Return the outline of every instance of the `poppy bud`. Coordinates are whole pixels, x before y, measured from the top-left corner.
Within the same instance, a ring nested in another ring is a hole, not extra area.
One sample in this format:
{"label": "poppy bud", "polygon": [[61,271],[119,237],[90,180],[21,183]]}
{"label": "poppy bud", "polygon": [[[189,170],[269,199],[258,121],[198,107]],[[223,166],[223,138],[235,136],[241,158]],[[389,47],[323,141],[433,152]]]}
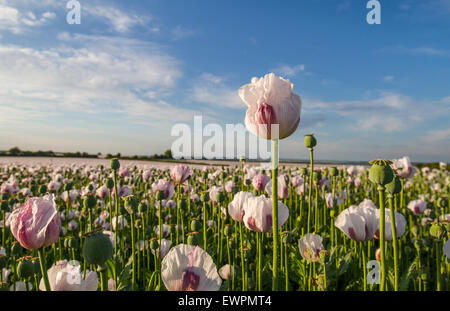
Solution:
{"label": "poppy bud", "polygon": [[193,232],[188,234],[187,244],[189,245],[193,245],[198,246],[200,241],[199,240],[199,236],[198,232]]}
{"label": "poppy bud", "polygon": [[387,160],[375,160],[368,162],[373,165],[372,166],[369,171],[369,179],[371,182],[380,186],[384,186],[388,184],[392,181],[394,177],[392,168],[390,167],[391,161]]}
{"label": "poppy bud", "polygon": [[34,266],[31,260],[27,259],[24,259],[20,261],[17,266],[17,273],[19,278],[22,279],[27,279],[33,276],[34,274]]}
{"label": "poppy bud", "polygon": [[295,224],[296,228],[301,229],[301,222],[302,220],[300,216],[298,216],[295,221]]}
{"label": "poppy bud", "polygon": [[426,282],[428,278],[428,274],[424,272],[420,275],[421,280],[425,282]]}
{"label": "poppy bud", "polygon": [[333,218],[334,218],[335,214],[335,210],[333,209],[331,209],[330,212],[330,217]]}
{"label": "poppy bud", "polygon": [[85,239],[82,252],[84,258],[88,264],[98,265],[99,266],[103,266],[107,260],[111,258],[113,254],[113,247],[111,241],[108,236],[101,232],[97,232],[90,235]]}
{"label": "poppy bud", "polygon": [[290,244],[292,241],[292,234],[289,232],[284,232],[281,237],[282,238],[282,242],[285,244]]}
{"label": "poppy bud", "polygon": [[118,159],[116,158],[114,158],[110,160],[111,168],[112,169],[116,171],[120,168],[120,163]]}
{"label": "poppy bud", "polygon": [[386,190],[388,193],[393,195],[401,192],[402,187],[400,179],[398,176],[395,176],[391,182],[386,185]]}
{"label": "poppy bud", "polygon": [[381,250],[379,249],[377,249],[375,255],[377,261],[380,262],[381,260]]}
{"label": "poppy bud", "polygon": [[319,183],[322,178],[322,176],[321,172],[317,171],[316,171],[314,172],[313,173],[313,179],[315,184]]}
{"label": "poppy bud", "polygon": [[312,149],[313,148],[317,145],[317,141],[313,134],[307,134],[306,136],[305,134],[304,143],[305,147],[308,148]]}
{"label": "poppy bud", "polygon": [[97,202],[96,197],[92,195],[87,195],[89,196],[86,196],[83,202],[84,207],[87,209],[91,209],[95,207]]}
{"label": "poppy bud", "polygon": [[190,226],[191,230],[195,232],[196,231],[200,231],[202,227],[202,223],[198,220],[197,219],[193,219],[191,222]]}
{"label": "poppy bud", "polygon": [[106,187],[111,190],[114,186],[114,182],[113,179],[109,178],[106,180]]}
{"label": "poppy bud", "polygon": [[150,249],[155,250],[157,250],[159,248],[159,244],[157,239],[155,238],[154,238],[150,240]]}
{"label": "poppy bud", "polygon": [[444,232],[443,228],[440,225],[434,224],[430,227],[430,235],[438,239],[441,239],[443,236]]}
{"label": "poppy bud", "polygon": [[225,224],[224,232],[225,236],[230,237],[231,237],[234,232],[234,228],[231,224],[227,224],[226,226]]}
{"label": "poppy bud", "polygon": [[39,258],[34,258],[33,263],[34,269],[34,273],[36,276],[40,276],[41,275],[41,271],[40,262]]}
{"label": "poppy bud", "polygon": [[411,232],[416,238],[419,232],[419,229],[417,225],[413,225],[411,229]]}
{"label": "poppy bud", "polygon": [[223,202],[225,200],[225,196],[224,193],[219,191],[218,193],[217,191],[216,197],[216,201],[219,203]]}
{"label": "poppy bud", "polygon": [[24,248],[18,243],[13,243],[12,247],[11,248],[11,254],[13,257],[17,257],[23,252]]}
{"label": "poppy bud", "polygon": [[333,177],[338,176],[338,171],[336,167],[330,167],[328,170],[329,175]]}
{"label": "poppy bud", "polygon": [[210,197],[209,199],[209,193],[207,192],[203,193],[200,196],[200,201],[205,202],[205,203],[209,201]]}
{"label": "poppy bud", "polygon": [[125,204],[125,208],[127,212],[131,215],[136,213],[139,205],[138,200],[133,196],[132,195],[124,197]]}
{"label": "poppy bud", "polygon": [[185,199],[181,199],[179,202],[179,208],[182,209],[186,209],[187,207],[187,201]]}

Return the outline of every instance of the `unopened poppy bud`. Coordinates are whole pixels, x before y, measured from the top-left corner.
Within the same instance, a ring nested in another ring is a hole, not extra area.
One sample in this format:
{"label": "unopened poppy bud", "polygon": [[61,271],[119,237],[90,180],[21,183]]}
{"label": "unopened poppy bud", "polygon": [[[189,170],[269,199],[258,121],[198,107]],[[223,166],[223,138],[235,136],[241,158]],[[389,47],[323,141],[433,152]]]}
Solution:
{"label": "unopened poppy bud", "polygon": [[106,187],[111,190],[114,186],[114,182],[113,179],[109,178],[106,180]]}
{"label": "unopened poppy bud", "polygon": [[34,270],[33,268],[34,272],[34,273],[36,276],[40,276],[41,275],[41,271],[40,262],[39,258],[34,258],[33,262]]}
{"label": "unopened poppy bud", "polygon": [[85,239],[82,252],[84,258],[88,264],[103,266],[107,260],[111,258],[113,254],[113,247],[110,238],[102,232],[97,232],[90,235]]}
{"label": "unopened poppy bud", "polygon": [[200,196],[200,200],[201,202],[205,202],[205,203],[209,201],[210,197],[209,199],[209,193],[205,192],[207,193],[202,193]]}
{"label": "unopened poppy bud", "polygon": [[179,202],[179,208],[183,210],[187,208],[187,201],[185,199],[181,199]]}
{"label": "unopened poppy bud", "polygon": [[421,274],[420,277],[422,281],[426,282],[428,278],[428,274],[424,272],[424,273]]}
{"label": "unopened poppy bud", "polygon": [[16,257],[20,256],[23,252],[24,249],[23,248],[19,243],[13,243],[12,247],[11,248],[11,255],[15,257]]}
{"label": "unopened poppy bud", "polygon": [[386,191],[392,195],[400,193],[402,188],[401,182],[399,177],[397,176],[395,176],[391,182],[386,185]]}
{"label": "unopened poppy bud", "polygon": [[187,243],[189,245],[191,245],[198,246],[200,241],[199,240],[199,236],[198,232],[193,232],[188,234]]}
{"label": "unopened poppy bud", "polygon": [[139,204],[138,200],[132,195],[131,195],[124,197],[125,204],[125,208],[127,212],[131,215],[131,214],[135,214],[137,211]]}
{"label": "unopened poppy bud", "polygon": [[163,191],[157,191],[156,196],[156,200],[161,201],[165,198],[165,195]]}
{"label": "unopened poppy bud", "polygon": [[335,214],[335,210],[333,209],[331,209],[330,212],[330,217],[333,218],[334,218]]}
{"label": "unopened poppy bud", "polygon": [[391,161],[387,160],[375,160],[368,162],[373,165],[372,166],[369,171],[369,179],[371,182],[380,186],[384,186],[388,184],[393,180],[394,176],[392,168],[390,167]]}
{"label": "unopened poppy bud", "polygon": [[299,216],[298,215],[295,221],[295,226],[300,229],[301,229],[302,222],[302,218]]}
{"label": "unopened poppy bud", "polygon": [[200,231],[202,227],[202,223],[198,220],[197,219],[193,219],[191,222],[190,226],[191,230],[195,232],[196,231]]}
{"label": "unopened poppy bud", "polygon": [[313,148],[317,145],[317,141],[313,134],[307,134],[306,136],[305,134],[304,143],[305,147],[308,148],[312,149]]}
{"label": "unopened poppy bud", "polygon": [[328,170],[329,175],[333,177],[338,176],[338,171],[336,167],[330,167]]}
{"label": "unopened poppy bud", "polygon": [[381,250],[379,249],[377,249],[375,255],[377,261],[380,262],[381,260]]}
{"label": "unopened poppy bud", "polygon": [[430,227],[430,235],[438,239],[441,239],[443,236],[444,232],[443,228],[440,225],[434,224]]}
{"label": "unopened poppy bud", "polygon": [[317,183],[322,179],[322,175],[321,172],[317,171],[316,170],[313,174],[313,177],[314,183],[318,184]]}
{"label": "unopened poppy bud", "polygon": [[111,168],[113,170],[117,171],[120,167],[120,163],[118,159],[116,158],[114,158],[110,160]]}
{"label": "unopened poppy bud", "polygon": [[95,207],[97,202],[96,197],[92,195],[87,195],[89,196],[86,196],[83,202],[84,207],[87,209],[91,209]]}
{"label": "unopened poppy bud", "polygon": [[234,232],[234,228],[231,224],[227,224],[226,226],[225,224],[224,232],[225,236],[230,237],[231,237]]}
{"label": "unopened poppy bud", "polygon": [[25,279],[25,280],[32,277],[34,274],[34,266],[31,260],[29,259],[24,259],[20,261],[17,266],[17,273],[19,278],[21,279]]}
{"label": "unopened poppy bud", "polygon": [[152,238],[150,241],[150,249],[155,250],[157,250],[159,248],[159,244],[157,239],[156,238]]}

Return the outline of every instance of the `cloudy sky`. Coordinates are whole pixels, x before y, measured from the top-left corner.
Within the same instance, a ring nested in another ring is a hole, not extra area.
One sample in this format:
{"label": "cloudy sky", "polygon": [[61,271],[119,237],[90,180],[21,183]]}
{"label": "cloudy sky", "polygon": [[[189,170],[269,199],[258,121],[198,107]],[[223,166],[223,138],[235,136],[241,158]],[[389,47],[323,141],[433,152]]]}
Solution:
{"label": "cloudy sky", "polygon": [[169,149],[176,138],[170,135],[172,125],[179,123],[192,124],[194,116],[202,115],[204,123],[234,124],[243,123],[246,107],[237,95],[239,87],[271,71],[290,80],[303,101],[301,123],[295,134],[281,143],[281,157],[303,159],[309,156],[303,145],[303,135],[314,132],[318,140],[316,158],[324,160],[370,160],[376,158],[391,158],[409,155],[413,161],[450,161],[450,0],[413,0],[381,1],[381,25],[367,25],[366,1],[358,0],[244,0],[169,0],[81,0],[81,25],[71,25],[66,22],[67,0],[0,0],[0,151],[16,146],[29,150],[79,151],[149,155]]}

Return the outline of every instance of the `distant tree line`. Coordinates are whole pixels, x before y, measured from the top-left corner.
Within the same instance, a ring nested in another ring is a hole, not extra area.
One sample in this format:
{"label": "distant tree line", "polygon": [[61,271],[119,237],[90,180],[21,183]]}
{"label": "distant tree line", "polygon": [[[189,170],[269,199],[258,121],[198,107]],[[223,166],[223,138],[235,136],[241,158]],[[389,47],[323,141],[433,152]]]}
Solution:
{"label": "distant tree line", "polygon": [[60,157],[83,158],[108,158],[106,159],[115,158],[123,159],[144,160],[173,160],[171,150],[166,150],[162,155],[155,154],[151,156],[140,156],[136,155],[132,156],[123,156],[119,153],[114,155],[110,154],[104,156],[100,153],[94,154],[90,154],[86,152],[65,152],[43,151],[23,151],[18,147],[14,147],[7,151],[0,151],[0,156],[30,157]]}

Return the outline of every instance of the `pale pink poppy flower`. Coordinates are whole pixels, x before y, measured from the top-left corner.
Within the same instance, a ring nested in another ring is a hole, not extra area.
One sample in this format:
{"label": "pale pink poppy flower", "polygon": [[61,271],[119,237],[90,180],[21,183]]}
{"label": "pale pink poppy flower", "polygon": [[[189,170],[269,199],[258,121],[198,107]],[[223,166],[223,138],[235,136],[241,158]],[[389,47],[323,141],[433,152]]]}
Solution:
{"label": "pale pink poppy flower", "polygon": [[233,181],[229,180],[231,181],[226,182],[224,187],[226,192],[228,193],[232,193],[234,189],[235,185]]}
{"label": "pale pink poppy flower", "polygon": [[0,193],[4,193],[10,195],[14,194],[15,189],[10,185],[6,183],[3,183],[0,187]]}
{"label": "pale pink poppy flower", "polygon": [[358,172],[357,168],[354,166],[349,166],[347,169],[347,173],[351,176],[353,176],[357,174]]}
{"label": "pale pink poppy flower", "polygon": [[198,246],[180,244],[169,251],[162,261],[161,271],[161,275],[165,286],[168,291],[219,291],[222,281],[217,271],[217,268],[210,255]]}
{"label": "pale pink poppy flower", "polygon": [[12,234],[25,249],[36,249],[51,245],[57,241],[61,230],[61,220],[52,194],[41,197],[30,198],[19,208],[13,211],[8,220],[10,224]]}
{"label": "pale pink poppy flower", "polygon": [[376,212],[378,210],[369,205],[365,200],[358,206],[354,205],[345,210],[340,213],[335,222],[335,226],[341,230],[345,235],[353,240],[358,241],[367,241],[373,238],[378,227],[379,223]]}
{"label": "pale pink poppy flower", "polygon": [[[123,228],[127,226],[128,223],[126,218],[123,216],[121,215],[117,218],[118,230],[123,230]],[[112,230],[115,231],[116,231],[116,217],[113,217],[112,220]]]}
{"label": "pale pink poppy flower", "polygon": [[[166,256],[170,249],[172,242],[169,240],[165,239],[161,239],[160,257],[160,258],[164,258]],[[152,250],[153,255],[155,255],[155,250],[152,249],[151,252]],[[157,239],[159,245],[159,238],[158,240]],[[158,248],[156,251],[157,251],[160,249]]]}
{"label": "pale pink poppy flower", "polygon": [[64,191],[61,195],[61,199],[62,198],[64,202],[69,202],[67,201],[73,202],[77,199],[79,195],[78,191],[74,190],[70,190],[68,193],[68,191]]}
{"label": "pale pink poppy flower", "polygon": [[179,164],[177,165],[172,167],[170,171],[170,174],[172,179],[176,184],[180,184],[185,182],[189,177],[190,175],[190,170],[189,166],[181,164]]}
{"label": "pale pink poppy flower", "polygon": [[252,181],[255,176],[259,174],[259,169],[258,169],[254,167],[245,167],[244,169],[246,173],[244,176],[244,180],[248,180]]}
{"label": "pale pink poppy flower", "polygon": [[223,187],[212,186],[209,191],[209,196],[211,201],[215,203],[217,203],[217,195],[218,193],[223,191],[222,188]]}
{"label": "pale pink poppy flower", "polygon": [[399,176],[400,177],[404,178],[408,178],[412,177],[413,173],[413,168],[409,157],[405,156],[405,157],[398,159],[396,159],[392,160],[392,168],[396,171]]}
{"label": "pale pink poppy flower", "polygon": [[252,185],[256,191],[263,191],[269,181],[271,181],[270,177],[264,174],[262,174],[260,173],[253,177],[252,181]]}
{"label": "pale pink poppy flower", "polygon": [[415,200],[409,202],[407,208],[411,210],[415,215],[418,215],[423,214],[427,207],[427,203],[425,201],[421,200]]}
{"label": "pale pink poppy flower", "polygon": [[356,177],[354,180],[354,185],[357,189],[358,188],[361,186],[361,179],[360,177]]}
{"label": "pale pink poppy flower", "polygon": [[20,193],[24,196],[31,196],[32,194],[30,190],[31,189],[25,188],[24,188],[20,190]]}
{"label": "pale pink poppy flower", "polygon": [[98,179],[98,175],[94,173],[93,173],[89,175],[89,179],[92,181],[96,181]]}
{"label": "pale pink poppy flower", "polygon": [[102,185],[104,186],[99,187],[96,192],[96,194],[99,198],[104,199],[110,195],[110,191],[109,190],[106,186],[107,185]]}
{"label": "pale pink poppy flower", "polygon": [[361,202],[360,202],[359,206],[361,207],[370,208],[376,209],[377,208],[373,201],[369,199],[365,199]]}
{"label": "pale pink poppy flower", "polygon": [[190,196],[191,202],[192,200],[195,204],[196,203],[200,201],[199,195],[195,193],[192,193]]}
{"label": "pale pink poppy flower", "polygon": [[233,266],[230,266],[230,264],[227,264],[223,266],[219,269],[219,274],[221,278],[225,280],[229,280],[234,274],[234,270]]}
{"label": "pale pink poppy flower", "polygon": [[[278,178],[278,199],[284,199],[288,197],[289,195],[288,186],[287,186],[285,178],[281,175]],[[265,191],[267,192],[269,196],[272,196],[272,180],[269,180],[265,187]]]}
{"label": "pale pink poppy flower", "polygon": [[244,208],[246,201],[249,197],[254,197],[254,194],[250,192],[244,192],[242,191],[234,195],[233,201],[229,203],[228,208],[228,212],[231,218],[235,220],[236,221],[241,222],[243,221],[244,213],[245,213]]}
{"label": "pale pink poppy flower", "polygon": [[168,200],[167,202],[166,200],[165,207],[166,207],[170,209],[174,209],[176,206],[176,202],[173,200]]}
{"label": "pale pink poppy flower", "polygon": [[298,195],[304,195],[306,190],[307,192],[308,190],[309,185],[304,183],[302,184],[296,188],[296,191]]}
{"label": "pale pink poppy flower", "polygon": [[[161,237],[165,237],[169,236],[170,230],[170,226],[167,224],[163,224],[162,227],[162,232],[163,236]],[[159,225],[157,225],[154,230],[157,236],[159,237]],[[175,226],[176,228],[178,227],[176,226]]]}
{"label": "pale pink poppy flower", "polygon": [[[50,285],[51,291],[96,291],[98,286],[98,278],[97,273],[86,269],[86,276],[83,280],[83,273],[80,269],[80,265],[74,265],[70,264],[66,259],[61,261],[57,261],[47,272]],[[45,291],[45,286],[44,281],[45,280],[41,279],[39,287],[40,290]]]}
{"label": "pale pink poppy flower", "polygon": [[130,175],[130,170],[127,168],[120,168],[119,171],[119,176],[122,177],[126,177]]}
{"label": "pale pink poppy flower", "polygon": [[[250,84],[242,86],[239,91],[239,95],[248,108],[245,119],[245,124],[248,130],[260,138],[268,139],[277,138],[282,139],[287,137],[294,133],[300,122],[300,116],[302,103],[300,97],[293,93],[294,85],[289,81],[270,73],[259,79],[254,77]],[[278,133],[272,133],[272,125],[278,125]]]}
{"label": "pale pink poppy flower", "polygon": [[[326,199],[326,203],[328,208],[332,208],[336,206],[334,206],[333,194],[331,193],[326,193],[325,197]],[[341,198],[335,194],[335,198],[337,206],[338,206],[342,205],[343,201],[342,198]]]}
{"label": "pale pink poppy flower", "polygon": [[147,170],[146,170],[142,173],[142,177],[145,182],[148,182],[150,179],[152,175],[151,171]]}
{"label": "pale pink poppy flower", "polygon": [[295,176],[291,179],[291,183],[293,187],[298,187],[298,186],[303,184],[304,182],[302,177],[300,176]]}
{"label": "pale pink poppy flower", "polygon": [[8,282],[8,279],[11,273],[11,269],[9,269],[3,268],[2,271],[3,282],[6,282],[4,283]]}
{"label": "pale pink poppy flower", "polygon": [[152,190],[154,195],[156,195],[157,192],[160,191],[164,193],[164,199],[169,200],[172,198],[175,192],[174,185],[170,182],[166,180],[162,179],[161,179],[156,182],[152,184]]}
{"label": "pale pink poppy flower", "polygon": [[77,229],[78,228],[78,224],[75,220],[71,220],[68,224],[67,227],[68,231],[73,231]]}
{"label": "pale pink poppy flower", "polygon": [[110,279],[108,281],[108,291],[114,291],[116,290],[115,281],[116,280]]}
{"label": "pale pink poppy flower", "polygon": [[[263,195],[258,197],[248,197],[244,206],[244,216],[243,221],[246,227],[253,231],[258,232],[272,232],[272,219],[273,221],[272,212],[272,200]],[[278,201],[278,228],[282,227],[289,217],[289,209],[282,202]]]}
{"label": "pale pink poppy flower", "polygon": [[[111,231],[105,230],[104,229],[103,234],[104,234],[108,236],[113,246],[114,249],[115,243],[115,233]],[[121,238],[117,237],[117,242],[120,243],[120,239]]]}
{"label": "pale pink poppy flower", "polygon": [[[119,185],[117,188],[119,198],[120,197],[124,197],[128,196],[132,194],[132,192],[131,188],[125,185],[121,187]],[[111,193],[112,198],[114,199],[115,197],[115,190],[113,186]]]}
{"label": "pale pink poppy flower", "polygon": [[322,241],[323,241],[322,237],[316,234],[311,234],[309,233],[305,235],[299,240],[299,250],[302,257],[306,260],[310,262],[316,262],[320,260],[319,255],[320,251],[324,250],[323,244]]}
{"label": "pale pink poppy flower", "polygon": [[433,219],[428,217],[425,217],[421,218],[421,226],[423,226],[423,227],[428,225],[429,224],[433,222]]}
{"label": "pale pink poppy flower", "polygon": [[[394,212],[396,224],[397,237],[400,237],[405,233],[407,224],[405,217],[400,213],[398,212]],[[385,214],[385,238],[387,241],[391,241],[393,239],[392,228],[390,213],[388,212],[386,213]],[[379,209],[374,210],[376,211],[377,222],[379,225],[380,212]],[[375,234],[375,238],[379,239],[379,226],[378,224]]]}
{"label": "pale pink poppy flower", "polygon": [[[15,284],[15,290],[14,289],[14,285],[11,285],[10,287],[10,291],[22,291],[26,291],[26,287],[24,282],[20,281],[17,281]],[[30,282],[28,282],[28,286],[30,290],[32,287],[32,283]]]}
{"label": "pale pink poppy flower", "polygon": [[209,228],[213,228],[215,226],[216,222],[213,220],[207,220],[207,225]]}

